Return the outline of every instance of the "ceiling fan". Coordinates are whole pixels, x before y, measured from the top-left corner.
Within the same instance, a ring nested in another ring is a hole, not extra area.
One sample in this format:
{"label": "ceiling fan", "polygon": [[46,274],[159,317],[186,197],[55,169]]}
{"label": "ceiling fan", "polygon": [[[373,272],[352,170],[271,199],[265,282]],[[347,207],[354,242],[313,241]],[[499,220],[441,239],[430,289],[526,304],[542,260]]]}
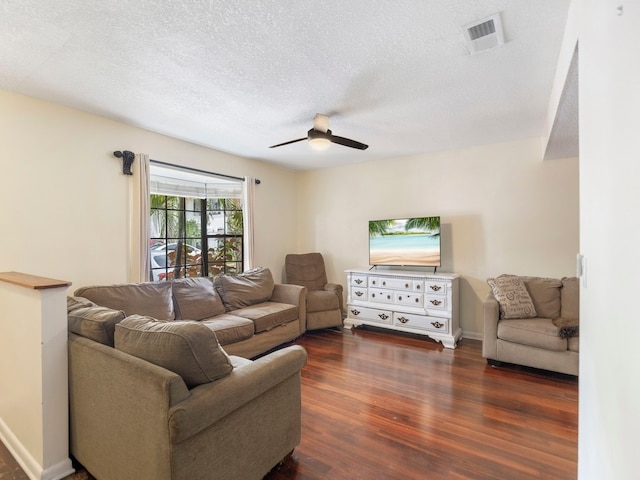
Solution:
{"label": "ceiling fan", "polygon": [[362,143],[351,139],[333,135],[331,130],[328,129],[328,115],[316,114],[314,118],[314,123],[313,128],[308,131],[306,137],[301,138],[270,146],[269,148],[274,148],[302,141],[308,140],[311,147],[317,150],[323,150],[329,147],[331,143],[334,143],[353,148],[363,150],[367,149],[368,145]]}

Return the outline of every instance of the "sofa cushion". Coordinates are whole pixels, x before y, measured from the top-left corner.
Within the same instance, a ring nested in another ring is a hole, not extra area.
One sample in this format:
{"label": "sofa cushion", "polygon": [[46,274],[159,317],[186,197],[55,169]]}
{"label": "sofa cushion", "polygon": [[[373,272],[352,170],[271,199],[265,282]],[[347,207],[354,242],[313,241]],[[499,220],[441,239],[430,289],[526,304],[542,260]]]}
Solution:
{"label": "sofa cushion", "polygon": [[580,294],[579,279],[576,277],[564,277],[562,280],[563,287],[561,293],[561,317],[568,319],[579,319],[579,311],[580,307],[579,303],[579,292]]}
{"label": "sofa cushion", "polygon": [[234,310],[267,301],[271,298],[275,284],[270,270],[266,268],[260,267],[238,274],[220,274],[214,277],[214,285],[228,311]]}
{"label": "sofa cushion", "polygon": [[562,338],[558,334],[558,328],[554,325],[550,319],[542,318],[535,318],[531,319],[509,319],[499,321],[497,335],[499,339],[519,344],[526,345],[548,350],[559,351],[563,351],[567,349],[567,340]]}
{"label": "sofa cushion", "polygon": [[275,302],[264,302],[259,304],[232,311],[234,315],[249,319],[253,322],[256,333],[270,330],[275,327],[294,321],[298,319],[298,310],[297,306],[293,305]]}
{"label": "sofa cushion", "polygon": [[517,276],[501,276],[496,278],[489,278],[487,281],[499,305],[500,317],[505,319],[532,318],[537,316],[534,305],[522,279]]}
{"label": "sofa cushion", "polygon": [[172,290],[171,282],[146,282],[146,283],[80,287],[73,294],[84,297],[102,306],[124,311],[127,316],[135,314],[147,316],[162,320],[171,320],[175,318],[173,309]]}
{"label": "sofa cushion", "polygon": [[250,319],[243,318],[232,314],[223,314],[212,318],[203,320],[202,323],[215,333],[221,345],[227,345],[249,339],[253,337],[255,329],[254,324]]}
{"label": "sofa cushion", "polygon": [[307,291],[306,308],[307,313],[319,312],[323,311],[339,309],[340,308],[338,295],[332,291]]}
{"label": "sofa cushion", "polygon": [[115,348],[129,354],[163,367],[181,376],[189,388],[216,380],[229,374],[233,367],[229,357],[219,344],[214,332],[201,323],[194,321],[160,321],[147,316],[131,315],[115,326]]}
{"label": "sofa cushion", "polygon": [[175,318],[179,320],[200,320],[224,313],[225,308],[218,294],[215,290],[211,279],[207,277],[192,277],[172,281],[172,291],[174,303]]}
{"label": "sofa cushion", "polygon": [[76,308],[67,314],[68,324],[69,331],[97,342],[113,347],[114,345],[114,333],[116,325],[125,318],[124,312],[101,306],[83,306],[85,307]]}
{"label": "sofa cushion", "polygon": [[82,297],[67,296],[67,313],[68,313],[79,308],[83,308],[93,306],[96,304],[87,299]]}
{"label": "sofa cushion", "polygon": [[568,347],[568,351],[569,350],[573,352],[579,353],[579,338],[580,337],[576,336],[575,337],[571,337],[567,338]]}
{"label": "sofa cushion", "polygon": [[561,303],[560,299],[562,283],[560,280],[551,278],[528,277],[523,280],[533,303],[537,316],[545,318],[555,319],[560,317]]}

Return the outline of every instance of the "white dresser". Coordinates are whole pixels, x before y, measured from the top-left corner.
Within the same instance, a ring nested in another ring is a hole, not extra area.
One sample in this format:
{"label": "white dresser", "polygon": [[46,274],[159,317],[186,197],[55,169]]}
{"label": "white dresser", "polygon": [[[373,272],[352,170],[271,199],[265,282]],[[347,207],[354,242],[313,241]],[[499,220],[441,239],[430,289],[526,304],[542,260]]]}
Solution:
{"label": "white dresser", "polygon": [[347,271],[347,317],[344,323],[347,328],[362,325],[371,325],[388,329],[426,335],[443,344],[447,348],[455,348],[462,332],[459,326],[458,309],[458,274],[446,273],[424,273],[415,271],[351,269]]}

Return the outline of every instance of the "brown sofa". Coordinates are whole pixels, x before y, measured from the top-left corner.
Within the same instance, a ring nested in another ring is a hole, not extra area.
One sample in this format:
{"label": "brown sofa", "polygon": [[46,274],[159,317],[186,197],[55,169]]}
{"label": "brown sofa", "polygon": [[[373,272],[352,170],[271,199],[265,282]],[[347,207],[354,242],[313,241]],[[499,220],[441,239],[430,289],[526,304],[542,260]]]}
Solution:
{"label": "brown sofa", "polygon": [[558,279],[509,275],[505,275],[488,280],[491,290],[483,304],[484,327],[483,346],[483,356],[493,365],[503,362],[521,365],[578,376],[579,371],[579,339],[577,322],[579,318],[579,286],[578,279],[574,277]]}
{"label": "brown sofa", "polygon": [[[306,361],[306,352],[301,346],[288,346],[253,360],[227,354],[227,350],[234,350],[252,357],[298,336],[304,324],[304,288],[285,285],[269,287],[270,272],[255,271],[231,278],[218,278],[216,287],[210,279],[188,279],[176,281],[80,288],[68,300],[69,352],[70,449],[73,456],[99,480],[146,479],[162,480],[261,479],[300,442],[301,424],[300,372]],[[217,337],[225,339],[225,347],[221,347]],[[248,334],[247,321],[251,324],[252,335]],[[291,321],[292,309],[297,313]],[[258,291],[248,292],[248,286]]]}
{"label": "brown sofa", "polygon": [[275,284],[270,269],[257,268],[237,275],[219,275],[213,278],[199,277],[188,278],[166,282],[153,282],[100,286],[88,286],[79,288],[73,293],[77,297],[83,297],[98,305],[125,312],[125,316],[136,314],[147,315],[160,320],[199,320],[215,332],[220,343],[229,354],[250,358],[254,357],[302,335],[306,330],[306,301],[307,289],[298,285]]}

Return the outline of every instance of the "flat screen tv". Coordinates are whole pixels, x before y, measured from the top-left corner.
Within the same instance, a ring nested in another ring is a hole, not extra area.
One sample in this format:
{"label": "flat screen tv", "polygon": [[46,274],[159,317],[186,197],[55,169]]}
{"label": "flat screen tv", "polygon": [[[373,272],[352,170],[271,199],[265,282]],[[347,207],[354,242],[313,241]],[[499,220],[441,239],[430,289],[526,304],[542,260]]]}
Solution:
{"label": "flat screen tv", "polygon": [[422,217],[376,220],[369,221],[369,261],[371,266],[414,266],[439,267],[441,263],[440,217]]}

